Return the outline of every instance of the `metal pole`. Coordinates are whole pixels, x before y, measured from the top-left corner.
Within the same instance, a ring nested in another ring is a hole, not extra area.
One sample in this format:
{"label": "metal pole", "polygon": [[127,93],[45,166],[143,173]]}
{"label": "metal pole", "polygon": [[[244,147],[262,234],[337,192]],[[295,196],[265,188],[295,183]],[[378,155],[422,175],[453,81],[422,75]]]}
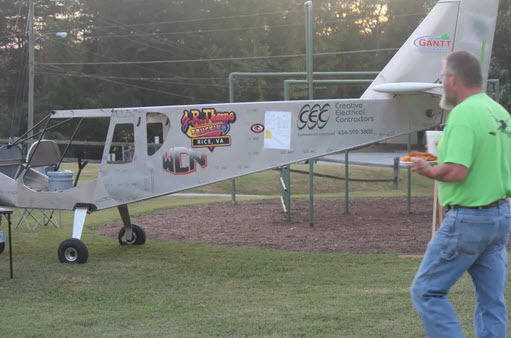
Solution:
{"label": "metal pole", "polygon": [[[370,84],[374,82],[374,80],[372,79],[331,79],[329,80],[313,80],[314,85],[315,84]],[[287,79],[285,80],[284,81],[284,89],[287,83],[287,87],[288,86],[292,84],[305,84],[309,82],[306,80]]]}
{"label": "metal pole", "polygon": [[[237,78],[249,77],[247,78],[258,77],[286,77],[303,76],[307,76],[307,72],[232,72],[229,76],[229,93],[230,103],[235,102],[235,86]],[[346,72],[313,72],[313,76],[358,76],[377,75],[381,72],[377,71],[348,71]]]}
{"label": "metal pole", "polygon": [[284,82],[284,99],[285,101],[289,101],[290,99],[290,89],[289,84],[290,86],[289,82],[285,81]]}
{"label": "metal pole", "polygon": [[286,183],[288,187],[287,198],[287,209],[288,207],[287,219],[290,220],[291,214],[291,170],[290,165],[288,165],[286,171]]}
{"label": "metal pole", "polygon": [[232,200],[232,204],[235,204],[236,202],[236,180],[234,178],[231,180],[232,186],[232,195],[231,193]]}
{"label": "metal pole", "polygon": [[[235,74],[231,73],[229,77],[229,102],[233,104],[235,97]],[[231,195],[232,204],[236,204],[236,180],[233,178],[231,181],[232,190]]]}
{"label": "metal pole", "polygon": [[[354,79],[344,79],[342,80],[313,80],[314,85],[315,83],[321,84],[370,84],[375,80],[370,80],[362,79],[358,80]],[[283,81],[284,83],[284,100],[287,101],[291,100],[290,95],[290,86],[293,84],[306,84],[309,82],[306,80],[287,79]]]}
{"label": "metal pole", "polygon": [[[408,171],[408,176],[407,203],[407,211],[410,215],[411,211],[411,168],[409,165],[407,169]],[[407,152],[409,153],[411,150],[411,134],[408,134]]]}
{"label": "metal pole", "polygon": [[313,90],[314,92],[313,85],[313,33],[312,35],[313,27],[313,6],[312,1],[308,1],[304,3],[306,16],[305,19],[306,20],[305,24],[306,30],[306,65],[307,77],[309,93],[309,100],[313,100]]}
{"label": "metal pole", "polygon": [[309,159],[309,186],[310,198],[309,203],[310,213],[310,217],[309,222],[310,220],[310,226],[313,227],[314,225],[314,161],[313,159]]}
{"label": "metal pole", "polygon": [[11,225],[11,213],[7,213],[8,226],[9,234],[9,250],[10,268],[10,278],[13,279],[13,271],[12,252],[12,244]]}
{"label": "metal pole", "polygon": [[232,103],[234,102],[235,94],[235,81],[236,75],[235,73],[231,73],[229,76],[229,102]]}
{"label": "metal pole", "polygon": [[286,217],[289,222],[291,215],[291,189],[290,176],[291,170],[289,165],[287,166],[282,167],[281,172],[281,178],[283,182],[284,183],[280,185],[283,185],[282,194],[282,198],[284,202],[285,206]]}
{"label": "metal pole", "polygon": [[347,150],[345,153],[345,212],[348,213],[349,213],[349,153]]}
{"label": "metal pole", "polygon": [[[29,67],[28,82],[28,121],[27,130],[29,130],[33,127],[34,117],[34,71],[35,65],[34,48],[34,0],[29,0],[28,26],[29,30],[28,52],[29,54],[28,69]],[[32,132],[29,132],[29,137],[32,137]]]}
{"label": "metal pole", "polygon": [[394,159],[393,170],[394,176],[393,185],[393,189],[395,190],[399,189],[399,178],[400,166],[399,161],[400,163],[400,159],[399,157],[395,157]]}
{"label": "metal pole", "polygon": [[[309,100],[313,100],[313,54],[312,56],[313,50],[312,32],[313,28],[313,8],[312,1],[308,1],[304,4],[306,16],[305,14],[306,42],[306,64],[307,78],[309,90]],[[310,226],[314,226],[314,182],[313,178],[314,174],[314,163],[313,159],[309,159],[309,192],[310,196],[309,200],[310,220]]]}

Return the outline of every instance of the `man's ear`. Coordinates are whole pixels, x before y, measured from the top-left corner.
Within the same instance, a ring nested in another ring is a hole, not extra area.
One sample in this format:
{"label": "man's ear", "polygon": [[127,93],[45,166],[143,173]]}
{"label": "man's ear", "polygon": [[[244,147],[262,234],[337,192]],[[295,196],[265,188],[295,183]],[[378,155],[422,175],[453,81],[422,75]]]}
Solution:
{"label": "man's ear", "polygon": [[459,78],[455,73],[453,76],[452,74],[450,81],[452,82],[451,85],[452,87],[457,88],[458,88],[461,83]]}

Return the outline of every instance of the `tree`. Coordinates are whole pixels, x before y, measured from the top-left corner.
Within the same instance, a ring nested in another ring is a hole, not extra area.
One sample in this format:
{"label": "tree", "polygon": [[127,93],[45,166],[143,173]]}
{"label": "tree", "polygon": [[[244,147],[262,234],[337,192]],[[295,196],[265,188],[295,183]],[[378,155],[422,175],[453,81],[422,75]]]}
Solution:
{"label": "tree", "polygon": [[511,43],[509,39],[511,35],[511,4],[507,1],[501,1],[497,21],[497,26],[493,50],[492,65],[490,73],[490,77],[496,78],[500,80],[501,92],[500,94],[501,98],[500,103],[503,104],[511,113],[511,76],[510,72],[511,68]]}
{"label": "tree", "polygon": [[[235,71],[284,71],[305,72],[304,1],[292,0],[214,0],[157,0],[142,2],[138,0],[36,0],[36,26],[38,38],[36,46],[36,79],[35,112],[37,120],[55,109],[190,104],[228,101],[228,75]],[[314,0],[315,29],[314,48],[314,71],[381,70],[437,1],[433,0],[410,1],[406,0]],[[0,0],[0,70],[4,76],[0,88],[0,137],[19,134],[26,129],[27,35],[25,31],[27,12],[26,0]],[[507,38],[511,33],[511,11],[509,2],[501,2],[494,48],[491,77],[499,77],[502,87],[504,105],[511,107],[511,90],[509,75],[511,45]],[[282,79],[259,78],[240,81],[236,101],[282,100]],[[317,86],[316,98],[358,97],[365,88],[361,86]],[[295,86],[292,98],[307,98],[306,86]],[[160,63],[122,64],[123,61],[165,61]],[[58,30],[69,34],[64,40],[52,37]],[[98,139],[105,136],[92,134],[83,137]]]}

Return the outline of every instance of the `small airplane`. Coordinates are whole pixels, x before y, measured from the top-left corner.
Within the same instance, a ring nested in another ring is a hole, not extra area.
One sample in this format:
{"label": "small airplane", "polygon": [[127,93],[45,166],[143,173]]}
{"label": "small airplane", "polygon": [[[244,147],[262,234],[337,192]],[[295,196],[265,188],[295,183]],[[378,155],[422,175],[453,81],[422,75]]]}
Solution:
{"label": "small airplane", "polygon": [[[25,160],[17,141],[0,148],[0,205],[16,208],[75,211],[72,237],[63,241],[58,248],[58,259],[64,263],[86,263],[89,250],[80,239],[87,213],[117,207],[124,225],[119,232],[119,244],[145,244],[146,234],[142,228],[131,223],[128,204],[208,184],[350,149],[437,126],[446,120],[445,112],[438,107],[441,93],[440,72],[444,56],[455,50],[467,50],[480,57],[484,76],[487,81],[499,0],[440,0],[359,99],[313,100],[119,108],[54,111],[39,123],[45,129],[30,149]],[[80,162],[76,181],[65,188],[54,188],[59,175],[50,170],[43,173],[35,168],[53,164],[56,170],[63,161],[55,142],[43,138],[50,121],[57,119],[109,118],[110,121],[98,177],[94,180],[80,184],[76,182],[84,165]],[[110,160],[113,147],[123,134],[132,136],[132,146],[123,164],[112,164]]]}

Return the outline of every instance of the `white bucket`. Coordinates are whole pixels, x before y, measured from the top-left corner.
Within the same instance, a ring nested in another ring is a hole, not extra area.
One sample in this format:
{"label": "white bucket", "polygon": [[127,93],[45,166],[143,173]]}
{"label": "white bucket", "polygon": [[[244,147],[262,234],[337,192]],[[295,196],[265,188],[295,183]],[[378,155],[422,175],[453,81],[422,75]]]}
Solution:
{"label": "white bucket", "polygon": [[438,156],[438,151],[437,153],[438,145],[443,135],[443,131],[426,131],[426,135],[427,145],[428,149],[426,150],[430,153],[436,156]]}
{"label": "white bucket", "polygon": [[51,171],[46,173],[49,179],[49,192],[61,191],[66,190],[72,188],[73,184],[73,180],[74,172],[67,170],[63,171]]}

